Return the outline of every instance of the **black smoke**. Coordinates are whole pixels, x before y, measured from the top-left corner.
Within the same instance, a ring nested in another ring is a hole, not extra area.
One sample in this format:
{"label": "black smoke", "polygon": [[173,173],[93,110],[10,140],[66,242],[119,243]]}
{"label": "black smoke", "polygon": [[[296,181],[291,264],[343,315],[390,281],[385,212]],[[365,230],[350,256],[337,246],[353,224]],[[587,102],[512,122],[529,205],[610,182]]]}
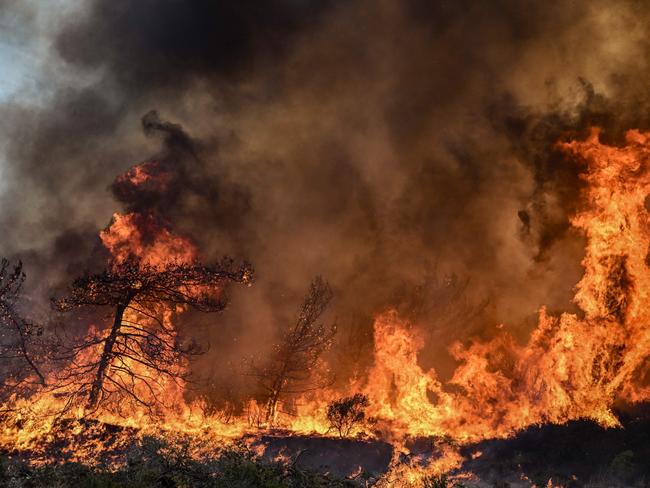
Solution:
{"label": "black smoke", "polygon": [[[194,239],[206,260],[226,254],[253,262],[258,280],[255,287],[234,296],[231,309],[214,324],[202,324],[214,347],[201,366],[218,376],[243,355],[262,352],[291,316],[312,276],[320,273],[331,281],[337,294],[332,313],[340,321],[340,348],[363,359],[371,346],[372,316],[385,307],[398,306],[431,275],[438,275],[438,286],[468,280],[466,308],[490,299],[481,317],[458,314],[452,325],[431,313],[418,319],[430,333],[429,360],[437,366],[449,362],[444,350],[453,339],[489,334],[483,325],[503,321],[524,337],[539,305],[571,310],[572,289],[581,274],[582,238],[570,228],[569,217],[581,206],[579,168],[554,148],[557,141],[585,135],[591,124],[604,127],[603,139],[616,145],[628,128],[649,129],[648,66],[650,47],[645,31],[650,11],[644,2],[531,1],[263,0],[256,2],[149,0],[138,1],[92,0],[46,35],[51,49],[43,62],[47,72],[68,74],[52,80],[51,95],[37,105],[14,99],[3,103],[0,127],[8,165],[0,195],[1,253],[22,256],[33,279],[46,291],[72,278],[98,246],[95,233],[108,223],[113,212],[155,207],[178,231]],[[136,192],[114,178],[145,160],[173,173],[172,191]]]}

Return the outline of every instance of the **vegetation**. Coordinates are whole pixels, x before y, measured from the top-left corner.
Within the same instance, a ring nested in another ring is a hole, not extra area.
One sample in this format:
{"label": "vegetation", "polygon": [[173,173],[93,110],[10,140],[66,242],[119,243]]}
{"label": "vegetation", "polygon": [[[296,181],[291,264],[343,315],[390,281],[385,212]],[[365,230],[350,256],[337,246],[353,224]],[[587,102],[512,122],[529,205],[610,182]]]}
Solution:
{"label": "vegetation", "polygon": [[9,260],[2,258],[0,262],[0,360],[2,360],[2,375],[0,379],[0,398],[4,399],[33,384],[45,384],[45,379],[39,367],[37,357],[40,349],[39,345],[42,332],[42,328],[24,319],[17,310],[18,303],[21,297],[22,286],[26,278],[21,261],[11,266]]}
{"label": "vegetation", "polygon": [[[422,484],[422,488],[465,488],[465,486],[461,483],[453,481],[445,474],[440,474],[438,475],[432,475],[428,476],[423,480]],[[494,488],[501,488],[501,486],[497,486]]]}
{"label": "vegetation", "polygon": [[187,305],[201,312],[219,312],[226,306],[222,288],[227,282],[248,283],[252,271],[248,266],[236,267],[228,260],[212,266],[195,264],[171,263],[158,268],[132,259],[105,270],[101,273],[83,276],[74,281],[67,296],[52,301],[57,311],[67,312],[83,307],[110,307],[113,312],[113,322],[108,333],[87,336],[67,349],[70,366],[58,381],[65,386],[73,386],[74,396],[71,403],[78,397],[90,411],[101,405],[105,408],[119,409],[125,398],[141,406],[151,407],[159,400],[156,395],[156,383],[169,378],[174,379],[184,376],[183,358],[201,351],[195,344],[187,345],[178,340],[176,329],[164,320],[165,313]]}
{"label": "vegetation", "polygon": [[328,306],[333,296],[332,291],[328,283],[320,277],[316,277],[312,282],[301,306],[295,324],[285,333],[271,358],[263,368],[254,368],[253,374],[259,378],[259,383],[265,393],[266,399],[265,421],[269,425],[273,424],[278,404],[283,397],[315,390],[325,386],[327,379],[315,378],[313,374],[323,353],[331,346],[336,330],[336,325],[326,326],[318,321]]}
{"label": "vegetation", "polygon": [[328,405],[327,414],[327,418],[330,425],[330,429],[336,431],[341,438],[348,436],[372,419],[367,419],[365,410],[370,404],[367,396],[363,394],[358,393],[352,396],[333,401]]}
{"label": "vegetation", "polygon": [[351,481],[335,479],[299,468],[295,463],[265,462],[259,459],[247,448],[239,446],[224,451],[216,458],[197,461],[182,447],[169,445],[159,439],[148,437],[129,453],[127,463],[117,471],[101,467],[92,467],[74,463],[69,463],[46,466],[31,466],[26,463],[6,458],[0,464],[0,485],[12,488],[61,488],[65,487],[88,488],[187,488],[194,487],[217,488],[339,488],[359,486]]}

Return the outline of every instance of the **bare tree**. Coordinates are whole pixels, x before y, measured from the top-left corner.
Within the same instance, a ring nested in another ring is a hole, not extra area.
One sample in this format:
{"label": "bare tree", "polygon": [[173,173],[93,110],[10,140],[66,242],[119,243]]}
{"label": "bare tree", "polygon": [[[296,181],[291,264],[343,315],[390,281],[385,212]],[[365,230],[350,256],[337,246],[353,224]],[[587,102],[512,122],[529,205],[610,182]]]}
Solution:
{"label": "bare tree", "polygon": [[0,262],[0,359],[3,363],[4,368],[1,386],[3,394],[12,393],[20,386],[37,384],[44,385],[46,380],[37,363],[37,338],[42,335],[42,328],[24,319],[17,311],[17,303],[21,295],[22,287],[26,277],[21,262],[11,266],[8,260],[3,258]]}
{"label": "bare tree", "polygon": [[108,307],[112,309],[112,324],[108,330],[88,337],[68,348],[71,365],[60,379],[59,388],[74,392],[70,397],[85,399],[86,408],[92,411],[100,405],[119,410],[125,398],[145,407],[151,407],[162,400],[156,395],[162,382],[185,377],[184,358],[202,351],[195,343],[183,344],[176,330],[166,317],[180,307],[189,307],[202,312],[219,312],[226,306],[226,300],[223,288],[228,282],[250,283],[252,272],[248,265],[236,267],[230,259],[211,266],[171,263],[161,267],[155,267],[132,260],[98,274],[84,276],[74,281],[67,297],[52,300],[55,310],[66,312],[82,307]]}
{"label": "bare tree", "polygon": [[325,386],[324,382],[314,378],[314,371],[322,354],[331,346],[336,330],[336,325],[327,326],[318,322],[331,300],[333,295],[329,284],[320,277],[316,277],[310,285],[309,290],[299,310],[296,322],[284,335],[281,341],[276,347],[272,358],[263,369],[255,368],[253,374],[257,376],[266,396],[265,421],[271,426],[275,417],[278,403],[283,396],[307,392]]}

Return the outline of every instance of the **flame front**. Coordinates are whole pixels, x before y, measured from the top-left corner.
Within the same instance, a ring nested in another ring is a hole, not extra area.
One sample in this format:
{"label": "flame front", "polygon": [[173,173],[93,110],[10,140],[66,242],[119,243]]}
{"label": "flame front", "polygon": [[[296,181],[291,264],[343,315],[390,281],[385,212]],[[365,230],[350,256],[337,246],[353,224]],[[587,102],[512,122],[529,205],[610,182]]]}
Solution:
{"label": "flame front", "polygon": [[650,174],[648,170],[650,134],[628,131],[625,147],[614,147],[600,144],[595,128],[586,141],[558,144],[562,150],[586,165],[583,209],[572,220],[572,224],[584,232],[588,243],[584,260],[585,274],[577,286],[575,300],[584,313],[581,317],[570,313],[553,318],[542,307],[538,325],[526,345],[520,346],[505,332],[491,341],[452,344],[451,353],[460,363],[448,385],[441,385],[434,372],[425,372],[417,364],[417,343],[410,332],[411,326],[392,312],[380,316],[375,323],[376,363],[370,374],[366,390],[375,400],[375,415],[397,424],[400,430],[412,435],[449,435],[461,441],[507,436],[530,425],[546,422],[560,423],[579,418],[590,418],[606,426],[619,425],[611,409],[617,400],[632,402],[648,399],[648,389],[643,383],[650,351],[650,310],[647,305],[650,280],[648,197],[650,193]]}
{"label": "flame front", "polygon": [[[648,216],[650,133],[628,132],[625,146],[617,147],[600,144],[597,129],[585,140],[558,144],[559,149],[585,167],[582,209],[572,218],[572,224],[586,235],[587,245],[583,265],[586,272],[576,288],[575,301],[582,313],[551,316],[541,307],[538,325],[525,345],[518,344],[502,327],[495,338],[486,342],[471,340],[451,345],[450,353],[460,363],[448,383],[440,382],[435,371],[424,371],[417,361],[422,342],[418,337],[417,324],[410,324],[392,310],[377,315],[374,326],[374,365],[346,391],[324,389],[296,399],[293,416],[280,412],[276,424],[298,432],[328,434],[325,413],[329,400],[361,391],[370,398],[369,414],[378,421],[370,432],[396,442],[414,436],[449,437],[460,443],[511,435],[524,427],[545,422],[561,423],[580,418],[592,419],[607,427],[619,424],[612,410],[616,401],[636,402],[650,398],[650,390],[645,383],[650,349],[650,308],[647,301],[650,290],[650,232]],[[229,439],[259,430],[259,424],[251,420],[258,405],[252,400],[246,414],[224,421],[224,414],[206,415],[200,403],[185,400],[185,383],[160,381],[158,391],[148,393],[161,396],[166,409],[157,417],[145,409],[133,409],[128,416],[119,416],[101,408],[89,415],[95,420],[135,428],[140,432],[180,432],[203,440],[211,449]],[[155,267],[170,261],[188,262],[195,258],[197,252],[190,240],[174,234],[149,214],[116,214],[111,226],[100,235],[118,265],[134,255]],[[54,424],[50,413],[60,408],[65,400],[61,390],[46,389],[28,399],[15,399],[5,419],[2,445],[35,450],[51,438]],[[459,463],[455,451],[428,468],[412,467],[419,473],[447,470]],[[155,172],[146,168],[126,174],[132,185],[151,184]],[[170,329],[177,310],[162,312]],[[82,446],[76,445],[78,459],[90,455]],[[56,385],[56,371],[47,383]]]}

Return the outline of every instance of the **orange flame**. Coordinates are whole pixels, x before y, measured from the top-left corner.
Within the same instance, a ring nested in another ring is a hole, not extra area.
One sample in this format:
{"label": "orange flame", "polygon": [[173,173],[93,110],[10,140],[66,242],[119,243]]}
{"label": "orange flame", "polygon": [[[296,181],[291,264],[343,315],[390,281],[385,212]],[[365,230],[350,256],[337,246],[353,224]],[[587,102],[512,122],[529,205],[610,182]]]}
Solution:
{"label": "orange flame", "polygon": [[110,251],[114,264],[118,266],[130,259],[137,258],[143,264],[155,267],[160,267],[171,262],[184,263],[192,262],[197,257],[197,251],[193,243],[187,238],[173,233],[156,218],[150,214],[141,214],[131,213],[124,215],[116,213],[110,226],[100,233],[100,238],[105,247]]}
{"label": "orange flame", "polygon": [[148,161],[134,166],[125,173],[116,178],[115,183],[122,188],[125,187],[132,191],[144,191],[161,193],[167,190],[168,185],[172,179],[172,174],[167,171],[156,161]]}
{"label": "orange flame", "polygon": [[505,332],[487,343],[453,344],[450,352],[460,363],[446,389],[437,379],[434,371],[424,372],[417,363],[418,342],[410,331],[410,324],[400,320],[394,311],[380,316],[375,323],[375,363],[365,390],[375,402],[374,416],[393,422],[392,429],[412,435],[450,435],[459,440],[506,436],[529,425],[544,422],[560,423],[579,418],[591,418],[606,426],[616,426],[618,422],[611,409],[616,400],[638,401],[646,396],[646,389],[635,383],[650,354],[650,313],[647,304],[650,282],[648,253],[650,240],[648,212],[645,203],[650,191],[649,153],[650,135],[632,131],[627,134],[627,145],[621,148],[603,145],[599,140],[596,129],[586,141],[560,144],[561,149],[587,163],[587,172],[582,176],[589,185],[584,193],[585,207],[571,222],[586,233],[588,244],[584,261],[585,275],[577,286],[576,301],[584,312],[583,319],[571,313],[552,318],[542,307],[538,326],[525,346],[520,346]]}
{"label": "orange flame", "polygon": [[[547,422],[561,423],[578,418],[590,418],[607,427],[619,424],[611,409],[617,400],[638,401],[650,398],[648,386],[644,384],[650,353],[650,309],[647,305],[650,292],[650,225],[647,200],[650,193],[650,133],[628,132],[625,147],[601,145],[595,129],[586,140],[557,144],[560,150],[585,164],[583,206],[571,222],[587,236],[587,247],[583,263],[586,272],[576,288],[575,300],[583,313],[551,316],[541,307],[538,325],[526,343],[520,346],[503,327],[492,341],[454,343],[449,350],[459,364],[450,381],[444,385],[433,370],[425,371],[418,363],[418,354],[423,345],[416,328],[391,310],[376,317],[374,363],[363,380],[353,382],[346,391],[321,390],[296,400],[295,417],[279,412],[278,424],[298,432],[327,433],[326,404],[334,398],[361,391],[370,398],[369,414],[377,419],[377,433],[396,442],[409,436],[446,436],[462,442],[509,435],[532,424]],[[238,437],[259,427],[259,406],[251,400],[247,415],[226,422],[203,413],[200,403],[188,403],[184,398],[184,384],[164,385],[161,391],[171,406],[160,419],[152,420],[146,411],[135,411],[126,419],[101,410],[95,414],[98,420],[138,428],[140,432],[166,430],[191,434],[200,440]],[[176,235],[150,215],[116,214],[110,227],[99,235],[119,265],[132,255],[155,267],[174,260],[185,262],[195,259],[196,249],[188,239]],[[13,422],[5,423],[0,444],[32,449],[52,432],[52,423],[44,413],[64,400],[51,393],[41,393],[33,398],[16,401]],[[446,446],[440,459],[431,465],[393,466],[394,474],[417,481],[427,474],[447,471],[461,463],[457,452]],[[134,172],[132,180],[145,178]]]}

